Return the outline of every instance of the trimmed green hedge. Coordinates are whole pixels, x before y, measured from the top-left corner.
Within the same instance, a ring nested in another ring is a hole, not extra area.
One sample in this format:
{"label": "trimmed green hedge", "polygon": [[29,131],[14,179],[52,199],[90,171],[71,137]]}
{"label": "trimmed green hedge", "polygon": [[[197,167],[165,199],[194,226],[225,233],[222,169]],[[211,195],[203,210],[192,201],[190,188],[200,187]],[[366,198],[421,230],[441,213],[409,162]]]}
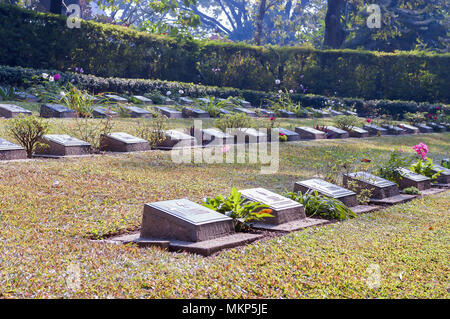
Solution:
{"label": "trimmed green hedge", "polygon": [[381,53],[346,50],[320,50],[296,47],[257,47],[244,44],[177,40],[171,38],[141,33],[128,28],[83,21],[79,29],[68,29],[65,17],[25,10],[14,6],[0,5],[0,64],[6,65],[65,70],[82,66],[87,73],[104,77],[159,79],[263,91],[279,90],[274,80],[280,79],[282,88],[300,90],[302,84],[309,93],[330,96],[357,97],[368,99],[397,99],[448,103],[450,96],[448,85],[450,81],[450,54],[435,54],[411,52],[395,53]]}
{"label": "trimmed green hedge", "polygon": [[[276,98],[274,93],[252,90],[241,90],[233,88],[208,86],[189,83],[158,80],[105,78],[76,73],[44,69],[37,70],[29,68],[4,66],[0,66],[0,85],[8,85],[25,89],[31,86],[42,82],[42,73],[62,75],[59,84],[64,85],[70,82],[80,88],[93,93],[110,92],[139,95],[156,91],[164,95],[169,90],[173,92],[183,90],[185,95],[193,98],[211,96],[226,98],[230,96],[241,97],[249,101],[255,106],[262,106],[266,99]],[[388,114],[396,118],[401,118],[404,113],[408,112],[425,111],[434,113],[437,106],[450,112],[448,106],[441,104],[433,104],[425,102],[419,103],[412,101],[367,100],[351,98],[328,97],[310,94],[292,94],[291,99],[296,102],[301,102],[303,107],[323,108],[339,104],[354,108],[361,114],[371,114],[375,109],[379,109],[379,114]]]}

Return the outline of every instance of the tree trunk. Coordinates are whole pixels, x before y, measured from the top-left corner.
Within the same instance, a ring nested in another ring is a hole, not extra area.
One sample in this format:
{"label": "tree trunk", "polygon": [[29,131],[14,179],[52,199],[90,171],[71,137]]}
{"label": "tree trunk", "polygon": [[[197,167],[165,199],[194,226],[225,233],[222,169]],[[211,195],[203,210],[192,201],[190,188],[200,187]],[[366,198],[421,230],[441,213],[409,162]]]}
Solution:
{"label": "tree trunk", "polygon": [[266,11],[266,4],[267,0],[261,0],[260,6],[259,7],[259,11],[256,22],[255,42],[256,45],[260,45],[261,44],[261,40],[263,25],[264,18]]}
{"label": "tree trunk", "polygon": [[341,15],[345,4],[345,0],[328,0],[327,9],[327,13],[325,19],[325,28],[324,45],[333,48],[340,48],[345,39],[345,32],[341,24]]}

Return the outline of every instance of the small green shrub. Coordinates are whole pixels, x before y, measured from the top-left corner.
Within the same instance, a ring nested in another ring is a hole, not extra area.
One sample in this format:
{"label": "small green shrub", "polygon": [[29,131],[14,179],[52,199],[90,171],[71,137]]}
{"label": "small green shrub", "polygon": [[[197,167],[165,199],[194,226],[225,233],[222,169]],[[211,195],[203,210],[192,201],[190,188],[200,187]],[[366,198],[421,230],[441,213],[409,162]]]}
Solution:
{"label": "small green shrub", "polygon": [[236,231],[244,231],[251,228],[251,223],[255,221],[259,221],[263,218],[268,218],[273,217],[271,209],[266,205],[259,202],[254,202],[246,200],[236,188],[233,188],[231,193],[227,198],[220,195],[215,198],[207,198],[205,201],[204,206],[220,213],[228,216],[233,219],[234,225]]}
{"label": "small green shrub", "polygon": [[292,192],[288,192],[283,195],[293,200],[298,202],[304,206],[306,215],[311,217],[317,215],[325,218],[332,219],[343,220],[356,217],[355,213],[353,211],[340,201],[336,199],[327,197],[318,193],[317,191],[309,191],[304,194],[300,192],[296,193]]}
{"label": "small green shrub", "polygon": [[413,172],[418,174],[423,175],[429,178],[433,181],[437,179],[440,175],[442,171],[436,172],[433,171],[434,166],[433,161],[432,159],[428,157],[429,158],[423,159],[425,160],[420,159],[415,163],[410,166],[409,169]]}
{"label": "small green shrub", "polygon": [[159,113],[154,114],[154,119],[147,119],[143,118],[137,122],[136,133],[137,136],[144,139],[148,141],[150,146],[153,148],[157,146],[157,145],[165,140],[165,131],[167,128],[167,124],[168,120],[166,116]]}
{"label": "small green shrub", "polygon": [[224,132],[228,129],[241,128],[248,128],[253,126],[253,123],[251,118],[245,114],[243,113],[234,113],[230,114],[225,114],[223,115],[215,121],[215,126]]}
{"label": "small green shrub", "polygon": [[47,121],[42,119],[42,118],[32,115],[30,116],[20,116],[7,120],[6,130],[20,145],[24,147],[28,158],[31,158],[35,149],[38,147],[45,147],[45,144],[39,142],[39,139],[49,131],[49,125]]}
{"label": "small green shrub", "polygon": [[348,131],[352,128],[357,126],[360,124],[360,120],[357,116],[351,115],[344,115],[342,116],[338,116],[333,119],[334,125],[335,126],[343,130]]}
{"label": "small green shrub", "polygon": [[411,195],[420,195],[421,193],[418,188],[417,188],[413,186],[411,187],[406,188],[402,191],[406,194]]}
{"label": "small green shrub", "polygon": [[412,158],[398,151],[391,152],[389,160],[378,165],[378,168],[376,174],[380,177],[391,181],[397,183],[402,177],[399,171],[399,169],[409,166],[412,161]]}

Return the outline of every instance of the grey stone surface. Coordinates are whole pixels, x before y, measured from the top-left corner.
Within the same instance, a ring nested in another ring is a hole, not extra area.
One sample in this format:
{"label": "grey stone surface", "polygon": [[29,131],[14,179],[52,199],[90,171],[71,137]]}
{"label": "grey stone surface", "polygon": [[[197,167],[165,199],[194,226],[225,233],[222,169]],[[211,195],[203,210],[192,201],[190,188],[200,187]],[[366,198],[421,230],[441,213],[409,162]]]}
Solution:
{"label": "grey stone surface", "polygon": [[232,112],[224,108],[221,108],[220,111],[221,114],[231,114]]}
{"label": "grey stone surface", "polygon": [[365,138],[369,136],[369,132],[363,129],[364,128],[356,127],[352,127],[348,132],[350,137],[357,138]]}
{"label": "grey stone surface", "polygon": [[342,112],[346,115],[349,115],[358,116],[358,114],[356,112],[348,110],[346,110]]}
{"label": "grey stone surface", "polygon": [[256,112],[249,110],[245,108],[235,108],[234,110],[237,112],[246,114],[247,115],[251,117],[257,117],[257,116]]}
{"label": "grey stone surface", "polygon": [[15,98],[21,100],[32,103],[36,103],[39,102],[39,98],[38,97],[31,94],[30,94],[23,92],[16,92],[15,94]]}
{"label": "grey stone surface", "polygon": [[77,112],[65,106],[58,104],[42,104],[40,110],[40,116],[44,118],[74,118],[77,116]]}
{"label": "grey stone surface", "polygon": [[124,98],[117,95],[111,94],[106,94],[105,96],[110,102],[117,103],[128,103],[128,100]]}
{"label": "grey stone surface", "polygon": [[192,136],[176,130],[169,130],[165,132],[165,140],[159,143],[157,146],[158,149],[166,149],[168,150],[176,148],[192,147],[197,146],[196,139]]}
{"label": "grey stone surface", "polygon": [[100,146],[100,150],[104,151],[119,152],[128,152],[143,151],[150,150],[149,144],[146,140],[121,132],[114,132],[116,133],[111,133],[107,135],[103,135],[101,139]]}
{"label": "grey stone surface", "polygon": [[169,107],[155,107],[155,109],[164,115],[168,118],[182,118],[182,112],[181,112]]}
{"label": "grey stone surface", "polygon": [[15,117],[19,115],[30,115],[33,113],[32,112],[21,107],[13,104],[0,104],[0,117],[11,118]]}
{"label": "grey stone surface", "polygon": [[280,111],[279,109],[280,116],[284,118],[297,118],[296,113],[282,109]]}
{"label": "grey stone surface", "polygon": [[407,124],[401,123],[403,124],[399,124],[399,128],[400,127],[405,130],[406,133],[409,134],[415,134],[419,133],[419,129],[417,127]]}
{"label": "grey stone surface", "polygon": [[289,142],[294,141],[296,141],[300,140],[300,135],[297,133],[293,131],[288,130],[283,128],[278,128],[280,135],[281,133],[284,134],[286,136],[287,136]]}
{"label": "grey stone surface", "polygon": [[406,168],[402,168],[398,171],[401,175],[401,179],[397,180],[400,189],[404,189],[410,187],[415,187],[419,189],[420,191],[431,188],[431,182],[430,178],[413,172]]}
{"label": "grey stone surface", "polygon": [[357,193],[364,189],[368,189],[372,191],[371,199],[384,199],[395,196],[399,195],[400,193],[398,189],[397,184],[366,172],[357,172],[355,173],[344,174],[343,179],[343,183],[347,188],[351,186],[349,186],[349,182],[353,182],[355,185],[351,188],[356,190]]}
{"label": "grey stone surface", "polygon": [[330,223],[330,221],[323,219],[317,219],[311,218],[305,217],[307,218],[295,220],[281,224],[277,225],[264,223],[255,223],[251,226],[256,229],[261,229],[269,231],[278,232],[291,232],[301,230],[309,227],[325,225]]}
{"label": "grey stone surface", "polygon": [[132,118],[138,118],[142,117],[147,118],[152,118],[153,116],[151,112],[147,110],[134,106],[124,106],[123,108],[129,113]]}
{"label": "grey stone surface", "polygon": [[253,128],[237,128],[239,129],[230,130],[234,136],[235,138],[235,143],[239,144],[246,143],[264,143],[268,141],[268,137],[266,133],[260,131]]}
{"label": "grey stone surface", "polygon": [[185,105],[190,105],[194,104],[194,101],[191,99],[187,97],[181,97],[179,98],[180,104]]}
{"label": "grey stone surface", "polygon": [[259,109],[259,112],[265,117],[275,117],[275,113],[273,111],[265,109]]}
{"label": "grey stone surface", "polygon": [[417,127],[419,129],[420,133],[432,133],[434,129],[429,126],[424,124],[418,124]]}
{"label": "grey stone surface", "polygon": [[234,232],[233,220],[229,217],[202,206],[186,199],[173,200],[151,203],[145,205],[143,214],[142,225],[140,235],[141,238],[153,238],[191,242],[199,242],[218,238],[233,234]]}
{"label": "grey stone surface", "polygon": [[384,124],[381,126],[386,129],[390,135],[401,135],[406,134],[406,131],[400,127],[392,125]]}
{"label": "grey stone surface", "polygon": [[188,118],[192,118],[190,117],[197,118],[208,118],[210,117],[209,113],[201,109],[189,107],[185,107],[182,109],[182,113],[183,117]]}
{"label": "grey stone surface", "polygon": [[268,205],[272,212],[273,217],[264,218],[262,222],[269,224],[278,225],[292,221],[306,218],[304,207],[299,203],[288,198],[282,196],[273,192],[267,190],[263,188],[253,188],[239,191],[243,197],[251,201],[258,202]]}
{"label": "grey stone surface", "polygon": [[371,124],[365,124],[362,128],[368,131],[370,136],[375,136],[379,134],[382,135],[387,135],[388,133],[389,132],[385,129],[381,127]]}
{"label": "grey stone surface", "polygon": [[324,139],[327,137],[326,136],[325,132],[320,131],[313,128],[307,127],[296,127],[295,130],[295,132],[299,134],[301,139]]}
{"label": "grey stone surface", "polygon": [[148,105],[152,105],[153,103],[154,102],[150,99],[144,96],[136,95],[138,96],[134,96],[134,98],[140,102],[142,104]]}
{"label": "grey stone surface", "polygon": [[411,195],[410,195],[401,194],[397,195],[381,199],[377,199],[373,198],[370,201],[370,203],[376,205],[389,206],[404,203],[412,200],[418,197],[419,196]]}
{"label": "grey stone surface", "polygon": [[440,184],[450,184],[450,169],[445,168],[442,166],[438,165],[434,165],[433,169],[432,170],[434,173],[441,172],[439,176],[437,177],[436,182]]}
{"label": "grey stone surface", "polygon": [[339,116],[344,115],[344,113],[339,111],[334,110],[330,110],[331,117],[332,116]]}
{"label": "grey stone surface", "polygon": [[117,117],[118,115],[118,113],[114,111],[109,107],[95,107],[93,111],[93,116],[96,118]]}
{"label": "grey stone surface", "polygon": [[234,144],[234,136],[231,135],[223,132],[221,130],[213,128],[208,128],[210,129],[206,129],[202,130],[202,144],[211,146],[214,145],[225,145]]}
{"label": "grey stone surface", "polygon": [[164,102],[162,102],[166,105],[174,105],[177,103],[172,99],[171,99],[168,97],[164,97]]}
{"label": "grey stone surface", "polygon": [[64,134],[62,135],[53,134],[44,135],[39,141],[41,143],[47,145],[47,147],[37,147],[35,154],[38,155],[69,156],[77,156],[90,154],[90,144],[88,143]]}
{"label": "grey stone surface", "polygon": [[312,109],[316,116],[321,117],[330,117],[331,115],[330,113],[324,110],[320,109]]}
{"label": "grey stone surface", "polygon": [[0,160],[12,160],[23,159],[27,158],[27,156],[26,152],[23,147],[20,146],[1,138],[0,139]]}
{"label": "grey stone surface", "polygon": [[327,137],[331,139],[341,139],[350,137],[348,132],[341,129],[337,128],[333,126],[327,126],[324,128],[328,131],[327,133]]}
{"label": "grey stone surface", "polygon": [[432,123],[427,123],[428,126],[432,128],[435,132],[444,132],[446,131],[446,127],[442,125],[436,123],[430,122]]}
{"label": "grey stone surface", "polygon": [[324,181],[325,180],[315,178],[303,181],[296,182],[294,186],[294,192],[300,192],[305,193],[310,190],[314,190],[323,195],[340,200],[347,206],[350,207],[358,206],[357,194],[354,192],[334,184]]}

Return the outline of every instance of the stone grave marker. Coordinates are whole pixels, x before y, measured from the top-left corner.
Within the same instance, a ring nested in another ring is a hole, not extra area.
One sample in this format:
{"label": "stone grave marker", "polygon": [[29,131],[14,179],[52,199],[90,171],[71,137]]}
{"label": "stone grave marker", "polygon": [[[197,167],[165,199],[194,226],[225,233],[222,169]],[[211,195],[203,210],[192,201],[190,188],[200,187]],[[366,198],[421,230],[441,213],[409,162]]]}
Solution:
{"label": "stone grave marker", "polygon": [[348,132],[341,129],[337,128],[333,126],[326,126],[325,128],[328,132],[328,138],[333,139],[341,139],[350,137]]}
{"label": "stone grave marker", "polygon": [[387,124],[383,124],[382,127],[386,129],[390,135],[401,135],[406,134],[406,131],[400,127],[392,125]]}
{"label": "stone grave marker", "polygon": [[124,98],[117,95],[111,94],[106,94],[105,96],[110,102],[117,103],[128,103],[128,100]]}
{"label": "stone grave marker", "polygon": [[331,115],[330,113],[324,110],[320,109],[311,109],[313,110],[313,114],[316,116],[321,117],[330,117]]}
{"label": "stone grave marker", "polygon": [[74,110],[70,109],[65,106],[58,104],[42,104],[40,110],[40,116],[44,118],[74,118],[77,116],[77,112]]}
{"label": "stone grave marker", "polygon": [[245,100],[242,100],[242,99],[238,101],[241,103],[242,107],[246,108],[250,108],[252,107],[251,103]]}
{"label": "stone grave marker", "polygon": [[176,130],[169,130],[165,132],[165,140],[159,143],[157,146],[158,149],[167,150],[175,149],[179,148],[192,147],[197,146],[196,139],[192,136]]}
{"label": "stone grave marker", "polygon": [[201,133],[202,133],[202,144],[211,146],[216,145],[227,145],[234,144],[234,136],[231,135],[223,132],[221,130],[213,128],[208,128],[210,129],[203,129]]}
{"label": "stone grave marker", "polygon": [[182,110],[182,113],[183,117],[190,118],[190,117],[199,118],[208,118],[210,117],[209,113],[201,109],[188,107],[184,107]]}
{"label": "stone grave marker", "polygon": [[268,206],[271,211],[272,209],[271,215],[275,216],[264,218],[260,221],[254,223],[253,227],[273,231],[281,231],[286,232],[293,231],[316,225],[324,224],[328,222],[320,219],[306,218],[304,206],[295,201],[263,188],[254,188],[239,191],[243,197],[250,201],[260,202]]}
{"label": "stone grave marker", "polygon": [[39,141],[39,142],[48,146],[46,147],[38,147],[35,152],[35,156],[72,156],[89,155],[91,147],[89,143],[80,140],[65,134],[61,135],[53,134],[44,135]]}
{"label": "stone grave marker", "polygon": [[400,124],[399,123],[399,128],[400,127],[408,134],[415,134],[419,133],[419,129],[417,127],[407,124],[402,124],[404,123]]}
{"label": "stone grave marker", "polygon": [[154,102],[150,99],[144,96],[137,95],[133,97],[141,103],[139,104],[152,105],[153,103]]}
{"label": "stone grave marker", "polygon": [[168,107],[155,107],[155,109],[164,115],[168,118],[182,118],[182,112],[176,110]]}
{"label": "stone grave marker", "polygon": [[433,132],[433,128],[427,125],[423,124],[418,124],[417,127],[419,129],[420,133],[431,133]]}
{"label": "stone grave marker", "polygon": [[369,136],[369,132],[365,130],[362,128],[354,126],[348,132],[350,137],[357,138],[365,138]]}
{"label": "stone grave marker", "polygon": [[282,109],[280,111],[279,109],[280,116],[284,118],[297,118],[296,113]]}
{"label": "stone grave marker", "polygon": [[231,114],[232,112],[226,109],[222,108],[220,110],[220,114],[226,115],[227,114]]}
{"label": "stone grave marker", "polygon": [[283,135],[287,136],[287,141],[291,142],[292,141],[296,141],[300,140],[300,135],[297,133],[293,131],[288,130],[284,128],[278,128],[280,134],[285,134]]}
{"label": "stone grave marker", "polygon": [[134,106],[124,106],[123,108],[129,113],[132,118],[142,118],[140,117],[148,118],[152,118],[153,116],[151,112],[147,110]]}
{"label": "stone grave marker", "polygon": [[210,100],[207,98],[197,98],[196,101],[201,102],[198,104],[209,104]]}
{"label": "stone grave marker", "polygon": [[340,116],[344,115],[344,113],[339,111],[334,110],[330,110],[331,117],[332,116]]}
{"label": "stone grave marker", "polygon": [[346,110],[342,112],[346,115],[350,115],[357,116],[359,115],[355,112],[349,110]]}
{"label": "stone grave marker", "polygon": [[309,127],[296,127],[295,130],[295,132],[299,134],[301,139],[325,139],[326,137],[326,133]]}
{"label": "stone grave marker", "polygon": [[149,143],[145,140],[131,135],[126,133],[120,132],[114,132],[116,133],[111,133],[107,135],[102,135],[100,143],[100,150],[104,151],[119,152],[128,152],[145,151],[150,150]]}
{"label": "stone grave marker", "polygon": [[33,113],[32,112],[21,107],[13,104],[0,104],[0,117],[11,118],[15,117],[19,115],[30,115]]}
{"label": "stone grave marker", "polygon": [[257,116],[256,112],[243,108],[235,108],[234,110],[237,112],[244,113],[248,116],[253,117],[257,117]]}
{"label": "stone grave marker", "polygon": [[397,181],[401,190],[410,187],[415,187],[419,189],[421,191],[431,188],[431,182],[430,178],[413,172],[406,168],[400,168],[399,171],[401,178]]}
{"label": "stone grave marker", "polygon": [[0,139],[0,160],[9,160],[26,159],[27,155],[25,149],[22,147],[6,140],[1,138]]}
{"label": "stone grave marker", "polygon": [[357,173],[344,174],[343,183],[347,188],[353,186],[352,189],[356,189],[357,194],[358,193],[365,189],[369,189],[371,192],[371,198],[370,202],[374,204],[385,205],[391,205],[400,203],[405,202],[412,199],[416,197],[412,195],[401,195],[397,186],[397,184],[377,176],[371,174],[366,172],[355,172]]}
{"label": "stone grave marker", "polygon": [[95,107],[93,111],[93,116],[96,118],[117,117],[118,117],[118,113],[114,111],[109,107]]}
{"label": "stone grave marker", "polygon": [[236,144],[249,143],[263,143],[267,142],[268,138],[267,139],[267,134],[253,128],[238,128],[234,130],[232,130],[234,134]]}
{"label": "stone grave marker", "polygon": [[141,245],[160,245],[165,242],[171,251],[184,251],[208,256],[220,250],[245,244],[261,238],[263,235],[246,233],[235,233],[234,229],[233,220],[229,217],[193,202],[186,199],[173,200],[150,203],[145,205],[144,208],[140,236],[133,241]]}
{"label": "stone grave marker", "polygon": [[37,103],[39,102],[39,98],[31,94],[29,94],[25,92],[16,92],[15,94],[15,98],[19,100],[25,101],[31,103]]}
{"label": "stone grave marker", "polygon": [[265,109],[261,109],[259,110],[262,115],[266,117],[275,117],[275,113],[272,111]]}
{"label": "stone grave marker", "polygon": [[437,177],[436,181],[438,184],[445,185],[448,187],[450,183],[450,169],[448,169],[442,166],[438,165],[434,165],[432,169],[433,172],[436,173],[440,171],[441,172],[439,176]]}
{"label": "stone grave marker", "polygon": [[427,123],[428,126],[432,128],[435,132],[444,132],[446,131],[446,127],[442,125],[436,123],[430,122],[432,123]]}
{"label": "stone grave marker", "polygon": [[384,135],[387,135],[388,131],[384,128],[371,124],[365,124],[362,128],[368,131],[370,136]]}
{"label": "stone grave marker", "polygon": [[179,98],[180,104],[185,105],[193,105],[194,103],[195,102],[191,99],[187,97],[181,97]]}

